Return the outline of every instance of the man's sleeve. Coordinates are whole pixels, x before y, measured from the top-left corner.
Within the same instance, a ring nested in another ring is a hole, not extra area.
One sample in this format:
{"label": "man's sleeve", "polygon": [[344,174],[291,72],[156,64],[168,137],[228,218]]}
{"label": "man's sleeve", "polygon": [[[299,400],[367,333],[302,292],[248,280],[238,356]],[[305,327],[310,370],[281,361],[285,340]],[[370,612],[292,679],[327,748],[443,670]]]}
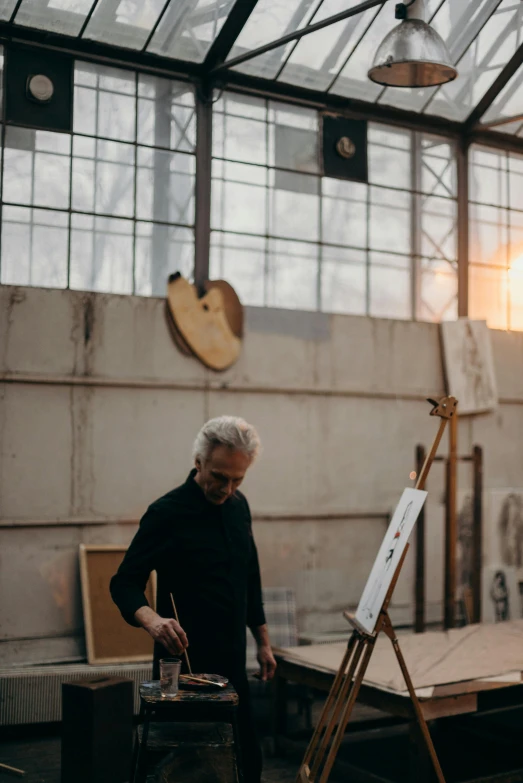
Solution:
{"label": "man's sleeve", "polygon": [[249,506],[244,498],[247,511],[249,523],[250,541],[251,545],[249,567],[247,606],[247,626],[252,629],[264,625],[266,621],[263,604],[260,571],[257,551],[252,531],[252,521]]}
{"label": "man's sleeve", "polygon": [[135,619],[134,614],[139,608],[149,605],[145,593],[145,588],[151,572],[156,569],[159,555],[165,545],[165,526],[166,516],[164,511],[153,503],[142,518],[139,528],[132,541],[117,572],[112,578],[110,584],[110,590],[112,598],[126,622],[135,627],[139,625]]}

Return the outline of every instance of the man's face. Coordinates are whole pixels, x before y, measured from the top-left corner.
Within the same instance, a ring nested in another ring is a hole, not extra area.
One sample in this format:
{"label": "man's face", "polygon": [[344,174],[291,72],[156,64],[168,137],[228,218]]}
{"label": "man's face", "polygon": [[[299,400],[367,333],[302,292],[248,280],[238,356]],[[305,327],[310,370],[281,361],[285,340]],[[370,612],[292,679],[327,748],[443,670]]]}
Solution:
{"label": "man's face", "polygon": [[206,461],[202,462],[198,457],[195,462],[197,473],[195,479],[202,489],[207,500],[216,505],[221,505],[238,489],[252,461],[250,457],[243,452],[235,450],[225,446],[216,446]]}

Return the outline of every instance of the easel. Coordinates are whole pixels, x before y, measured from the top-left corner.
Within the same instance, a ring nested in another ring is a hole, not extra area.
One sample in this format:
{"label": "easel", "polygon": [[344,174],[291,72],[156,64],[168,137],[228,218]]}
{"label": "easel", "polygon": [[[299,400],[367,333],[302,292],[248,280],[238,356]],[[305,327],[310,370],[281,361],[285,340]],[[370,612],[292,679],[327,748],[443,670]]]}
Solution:
{"label": "easel", "polygon": [[[388,613],[388,608],[408,550],[407,545],[395,572],[378,617],[374,632],[370,634],[360,626],[352,614],[345,611],[344,615],[354,630],[314,733],[299,770],[296,783],[314,783],[318,778],[318,783],[327,783],[367,669],[379,634],[383,631],[390,639],[411,698],[416,719],[427,747],[439,783],[445,783],[445,781],[425,719]],[[415,489],[423,489],[447,423],[456,413],[457,400],[451,396],[429,401],[434,406],[430,415],[440,417],[441,421],[431,449],[420,472]]]}

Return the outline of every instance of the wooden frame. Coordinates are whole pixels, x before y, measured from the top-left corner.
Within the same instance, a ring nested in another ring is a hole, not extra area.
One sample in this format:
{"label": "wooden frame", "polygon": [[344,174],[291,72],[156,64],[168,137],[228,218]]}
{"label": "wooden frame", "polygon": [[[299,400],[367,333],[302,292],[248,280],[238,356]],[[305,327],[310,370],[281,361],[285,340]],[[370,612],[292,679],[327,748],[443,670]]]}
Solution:
{"label": "wooden frame", "polygon": [[[116,606],[112,601],[109,591],[109,579],[116,571],[127,550],[127,545],[90,545],[80,544],[79,555],[81,585],[87,656],[88,664],[103,664],[145,662],[153,660],[153,642],[141,628],[134,628],[125,622]],[[156,604],[156,573],[152,572],[146,587],[146,597],[153,608]],[[94,574],[91,561],[97,553],[103,556],[114,555],[110,560],[110,568],[100,569]],[[96,606],[102,600],[106,615],[102,618]],[[112,633],[107,634],[108,627]],[[116,558],[119,553],[121,558]]]}

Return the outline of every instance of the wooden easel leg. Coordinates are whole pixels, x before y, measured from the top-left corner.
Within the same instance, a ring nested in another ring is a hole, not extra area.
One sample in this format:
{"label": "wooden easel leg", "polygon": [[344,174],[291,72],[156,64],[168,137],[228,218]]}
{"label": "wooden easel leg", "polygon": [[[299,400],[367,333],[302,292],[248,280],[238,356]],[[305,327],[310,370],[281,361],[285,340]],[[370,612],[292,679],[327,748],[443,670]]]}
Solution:
{"label": "wooden easel leg", "polygon": [[[313,780],[323,757],[327,746],[348,691],[351,685],[355,670],[361,654],[359,635],[354,631],[349,641],[346,652],[339,668],[311,740],[298,773],[297,782],[303,780],[305,775],[307,780]],[[309,766],[313,763],[312,772]]]}
{"label": "wooden easel leg", "polygon": [[353,685],[339,721],[336,733],[318,783],[327,783],[329,777],[342,741],[349,720],[360,690],[374,647],[376,637],[370,638],[363,640],[365,651]]}
{"label": "wooden easel leg", "polygon": [[416,719],[420,729],[437,777],[438,783],[445,783],[445,779],[434,747],[430,733],[417,696],[394,630],[389,618],[386,614],[383,624],[383,629],[391,641],[406,684],[410,695],[415,713]]}
{"label": "wooden easel leg", "polygon": [[323,761],[333,733],[339,720],[347,700],[351,698],[352,692],[354,688],[354,676],[358,666],[366,645],[366,641],[362,639],[358,639],[355,646],[353,656],[346,674],[340,691],[334,705],[334,709],[327,725],[319,747],[316,754],[310,776],[310,782],[314,781]]}

